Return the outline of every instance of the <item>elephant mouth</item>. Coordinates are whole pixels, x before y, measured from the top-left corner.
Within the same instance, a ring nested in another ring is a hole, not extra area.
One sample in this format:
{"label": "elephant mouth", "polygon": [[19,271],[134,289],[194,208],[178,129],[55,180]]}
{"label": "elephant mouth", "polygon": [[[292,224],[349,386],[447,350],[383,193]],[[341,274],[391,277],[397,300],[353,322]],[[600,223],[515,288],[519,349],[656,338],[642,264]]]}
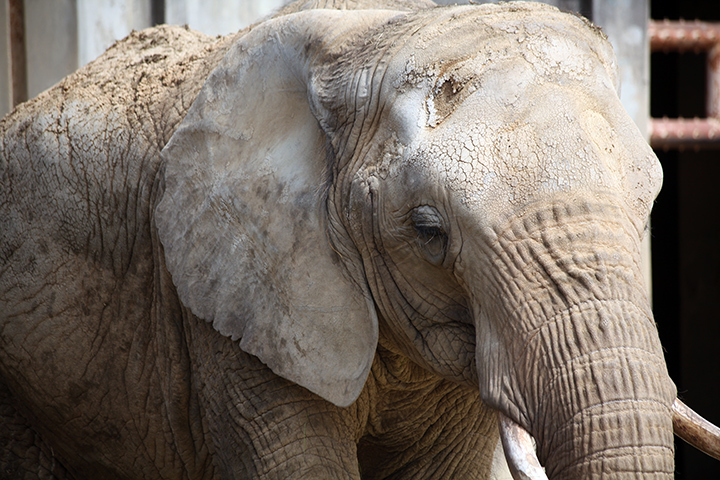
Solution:
{"label": "elephant mouth", "polygon": [[[515,480],[548,480],[547,476],[537,457],[533,438],[525,429],[498,411],[498,423],[502,444],[510,471]],[[674,433],[685,441],[707,454],[720,460],[720,429],[700,416],[677,398],[672,407]]]}

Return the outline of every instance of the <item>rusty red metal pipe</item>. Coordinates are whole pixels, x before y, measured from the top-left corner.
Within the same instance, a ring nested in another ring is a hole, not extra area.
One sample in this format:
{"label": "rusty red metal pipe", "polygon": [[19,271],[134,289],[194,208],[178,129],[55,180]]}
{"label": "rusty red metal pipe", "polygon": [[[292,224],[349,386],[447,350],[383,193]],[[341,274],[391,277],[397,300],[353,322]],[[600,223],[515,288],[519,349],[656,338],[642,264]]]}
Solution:
{"label": "rusty red metal pipe", "polygon": [[720,147],[720,121],[714,118],[698,119],[670,119],[666,118],[660,119],[655,118],[651,120],[650,130],[651,145],[655,148],[710,147]]}
{"label": "rusty red metal pipe", "polygon": [[660,51],[667,52],[671,51],[680,52],[692,51],[696,53],[709,50],[720,42],[720,24],[696,21],[689,22],[681,20],[677,21],[663,20],[665,21],[650,21],[648,25],[648,36],[650,40],[651,51],[656,52]]}
{"label": "rusty red metal pipe", "polygon": [[707,52],[707,81],[706,114],[708,118],[700,119],[650,119],[650,143],[655,148],[706,148],[711,147],[720,148],[720,23],[673,21],[649,21],[648,31],[652,52]]}

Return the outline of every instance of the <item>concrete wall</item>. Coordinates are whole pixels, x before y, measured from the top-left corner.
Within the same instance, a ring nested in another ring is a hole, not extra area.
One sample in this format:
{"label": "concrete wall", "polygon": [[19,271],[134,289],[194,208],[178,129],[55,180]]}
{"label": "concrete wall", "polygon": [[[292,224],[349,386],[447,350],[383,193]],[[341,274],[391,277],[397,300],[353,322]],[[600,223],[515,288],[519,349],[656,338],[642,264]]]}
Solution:
{"label": "concrete wall", "polygon": [[[132,30],[140,30],[151,26],[151,2],[147,0],[65,0],[76,4],[77,20],[77,55],[78,65],[82,66],[96,58],[117,40],[123,38]],[[25,20],[30,20],[29,15]],[[42,2],[44,0],[34,0]]]}
{"label": "concrete wall", "polygon": [[27,62],[27,87],[29,99],[51,86],[61,78],[74,71],[78,66],[78,25],[75,0],[24,0],[25,42]]}
{"label": "concrete wall", "polygon": [[192,28],[210,35],[224,35],[235,32],[264,17],[271,15],[286,4],[289,0],[239,1],[217,0],[173,0],[165,2],[165,22],[169,24],[183,25],[187,24]]}

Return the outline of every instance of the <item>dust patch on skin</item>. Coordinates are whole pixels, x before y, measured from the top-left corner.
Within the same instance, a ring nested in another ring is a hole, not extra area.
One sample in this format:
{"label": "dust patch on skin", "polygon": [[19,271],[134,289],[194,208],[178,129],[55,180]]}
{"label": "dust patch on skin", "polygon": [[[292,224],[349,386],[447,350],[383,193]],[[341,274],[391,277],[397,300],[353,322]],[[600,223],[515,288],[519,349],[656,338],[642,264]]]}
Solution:
{"label": "dust patch on skin", "polygon": [[472,82],[469,86],[467,80],[458,75],[454,72],[447,72],[440,76],[435,86],[426,100],[426,107],[428,115],[427,126],[433,128],[439,124],[453,112],[466,96],[472,94],[477,90],[477,86]]}
{"label": "dust patch on skin", "polygon": [[382,155],[381,160],[377,166],[375,172],[382,180],[386,180],[391,174],[396,174],[396,169],[400,164],[399,160],[403,158],[406,146],[398,139],[397,135],[393,132],[390,139],[386,143]]}
{"label": "dust patch on skin", "polygon": [[392,84],[395,89],[402,93],[411,88],[417,88],[421,86],[436,75],[433,65],[417,65],[415,54],[411,54],[406,62],[405,61],[404,69],[395,79]]}

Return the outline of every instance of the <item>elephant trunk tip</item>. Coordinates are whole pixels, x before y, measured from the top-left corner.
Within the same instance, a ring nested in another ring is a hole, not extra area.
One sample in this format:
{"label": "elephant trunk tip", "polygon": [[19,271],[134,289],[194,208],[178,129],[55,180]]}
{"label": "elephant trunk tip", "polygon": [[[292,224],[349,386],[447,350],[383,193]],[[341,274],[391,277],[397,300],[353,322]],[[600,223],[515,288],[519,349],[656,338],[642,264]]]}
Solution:
{"label": "elephant trunk tip", "polygon": [[[606,416],[608,420],[602,420],[594,426],[596,440],[605,439],[610,441],[602,448],[588,450],[578,457],[568,457],[560,452],[552,455],[554,460],[547,459],[546,470],[540,462],[533,438],[529,432],[498,411],[498,424],[503,448],[510,472],[515,480],[546,480],[550,478],[605,478],[609,472],[616,472],[614,478],[672,478],[673,473],[672,450],[665,440],[671,435],[667,428],[659,428],[663,422],[669,427],[669,420],[666,415],[649,414],[638,417],[636,412],[632,412],[629,417],[621,414],[618,418],[615,412],[608,412],[599,416]],[[644,430],[655,431],[660,436],[648,437],[645,442],[630,444],[621,441],[614,433],[619,422],[632,422],[633,418]],[[572,437],[577,438],[578,432],[574,432]]]}
{"label": "elephant trunk tip", "polygon": [[[548,480],[547,476],[537,457],[533,438],[526,430],[498,411],[498,422],[501,440],[509,468],[515,480]],[[672,407],[673,419],[673,428],[676,435],[688,443],[714,458],[720,460],[720,428],[711,423],[696,413],[679,399],[675,399]]]}

